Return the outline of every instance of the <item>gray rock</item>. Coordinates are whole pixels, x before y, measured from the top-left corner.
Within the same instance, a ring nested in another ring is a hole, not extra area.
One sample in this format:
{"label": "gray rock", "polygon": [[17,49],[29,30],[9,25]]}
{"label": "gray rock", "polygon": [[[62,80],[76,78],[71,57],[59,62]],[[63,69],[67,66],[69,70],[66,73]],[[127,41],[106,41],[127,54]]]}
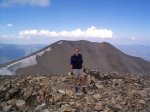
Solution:
{"label": "gray rock", "polygon": [[50,112],[49,109],[44,109],[43,112]]}
{"label": "gray rock", "polygon": [[24,100],[26,100],[31,96],[32,92],[30,88],[26,90],[25,89],[23,96]]}
{"label": "gray rock", "polygon": [[19,110],[23,110],[25,107],[25,101],[23,100],[17,100],[16,102],[16,106],[17,106]]}
{"label": "gray rock", "polygon": [[[45,102],[44,104],[43,102],[42,104],[37,106],[34,110],[33,112],[43,112],[43,110],[46,106]],[[46,112],[46,111],[45,110],[45,112]]]}
{"label": "gray rock", "polygon": [[139,112],[150,112],[150,109],[142,109],[144,110],[140,110]]}
{"label": "gray rock", "polygon": [[33,112],[43,112],[42,106],[40,105],[38,105],[34,110]]}
{"label": "gray rock", "polygon": [[72,107],[70,105],[66,104],[64,105],[62,105],[61,108],[61,112],[71,112],[72,111]]}
{"label": "gray rock", "polygon": [[92,96],[94,100],[99,100],[101,97],[101,95],[99,94],[96,94],[92,95]]}
{"label": "gray rock", "polygon": [[67,94],[66,93],[64,90],[60,89],[57,91],[63,95]]}
{"label": "gray rock", "polygon": [[97,83],[96,85],[98,89],[103,89],[105,87],[102,85]]}
{"label": "gray rock", "polygon": [[9,94],[11,93],[6,93],[5,98],[5,100],[9,100],[11,95]]}
{"label": "gray rock", "polygon": [[96,103],[94,109],[94,110],[98,111],[102,111],[104,109],[104,105],[103,107],[102,103]]}
{"label": "gray rock", "polygon": [[12,100],[9,100],[8,99],[7,104],[12,105],[14,106],[15,104],[15,99],[10,99]]}
{"label": "gray rock", "polygon": [[3,109],[4,112],[9,112],[12,107],[12,105],[7,105],[9,106],[4,106]]}
{"label": "gray rock", "polygon": [[16,86],[12,88],[7,92],[11,93],[9,94],[12,95],[18,92],[19,90],[17,86]]}

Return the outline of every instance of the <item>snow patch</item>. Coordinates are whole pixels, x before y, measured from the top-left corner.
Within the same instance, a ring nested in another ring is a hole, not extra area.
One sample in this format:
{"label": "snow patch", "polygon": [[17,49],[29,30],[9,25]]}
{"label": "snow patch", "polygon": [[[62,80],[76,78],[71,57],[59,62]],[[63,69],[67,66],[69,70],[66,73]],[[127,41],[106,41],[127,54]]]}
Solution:
{"label": "snow patch", "polygon": [[0,75],[14,75],[16,71],[18,68],[22,68],[33,65],[37,64],[36,56],[42,56],[46,51],[50,51],[52,49],[50,47],[45,50],[38,53],[34,55],[21,60],[13,63],[9,65],[8,65],[5,67],[0,68]]}
{"label": "snow patch", "polygon": [[62,41],[57,44],[62,44],[63,42]]}
{"label": "snow patch", "polygon": [[13,75],[11,71],[6,68],[8,67],[3,67],[1,68],[0,69],[0,75]]}

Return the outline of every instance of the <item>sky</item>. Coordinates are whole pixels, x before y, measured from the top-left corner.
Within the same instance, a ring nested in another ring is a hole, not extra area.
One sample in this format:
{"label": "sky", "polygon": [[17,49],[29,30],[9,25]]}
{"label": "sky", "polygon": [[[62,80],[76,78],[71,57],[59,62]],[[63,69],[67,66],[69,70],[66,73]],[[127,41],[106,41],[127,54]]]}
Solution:
{"label": "sky", "polygon": [[0,43],[15,44],[49,44],[56,41],[61,40],[88,40],[93,41],[100,42],[104,41],[117,44],[143,44],[145,45],[150,44],[150,0],[0,0]]}

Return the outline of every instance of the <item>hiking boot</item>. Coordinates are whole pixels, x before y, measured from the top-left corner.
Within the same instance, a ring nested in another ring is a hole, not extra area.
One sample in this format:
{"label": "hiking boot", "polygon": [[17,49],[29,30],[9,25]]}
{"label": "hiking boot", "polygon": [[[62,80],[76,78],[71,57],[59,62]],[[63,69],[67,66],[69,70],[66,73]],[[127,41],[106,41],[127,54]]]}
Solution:
{"label": "hiking boot", "polygon": [[85,86],[83,86],[82,91],[84,94],[88,94],[87,93]]}
{"label": "hiking boot", "polygon": [[78,90],[78,91],[81,90],[81,84],[79,83],[77,84]]}
{"label": "hiking boot", "polygon": [[75,86],[75,91],[76,93],[80,90],[78,90],[78,86]]}

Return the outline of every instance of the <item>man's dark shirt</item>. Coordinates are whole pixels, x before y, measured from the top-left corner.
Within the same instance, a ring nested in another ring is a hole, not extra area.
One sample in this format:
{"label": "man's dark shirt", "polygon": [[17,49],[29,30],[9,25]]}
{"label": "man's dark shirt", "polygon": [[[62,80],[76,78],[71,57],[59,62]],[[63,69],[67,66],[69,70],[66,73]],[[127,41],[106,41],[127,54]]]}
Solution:
{"label": "man's dark shirt", "polygon": [[82,55],[81,54],[75,55],[75,53],[72,57],[71,55],[71,60],[70,64],[72,65],[72,69],[81,69],[82,68],[83,58],[82,60]]}

